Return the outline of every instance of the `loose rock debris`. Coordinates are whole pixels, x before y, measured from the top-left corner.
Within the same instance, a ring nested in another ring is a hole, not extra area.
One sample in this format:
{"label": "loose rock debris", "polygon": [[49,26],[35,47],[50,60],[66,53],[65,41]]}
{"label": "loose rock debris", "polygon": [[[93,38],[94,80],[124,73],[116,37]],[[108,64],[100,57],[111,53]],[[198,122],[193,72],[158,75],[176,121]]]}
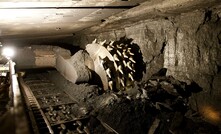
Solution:
{"label": "loose rock debris", "polygon": [[[189,97],[194,93],[200,92],[203,89],[194,82],[191,82],[188,84],[184,82],[177,80],[171,76],[166,76],[166,69],[162,69],[148,80],[139,84],[134,91],[129,92],[125,91],[113,92],[115,91],[106,91],[102,92],[100,88],[93,85],[83,84],[76,85],[71,83],[67,82],[63,79],[57,73],[51,72],[49,76],[55,80],[55,78],[59,80],[64,85],[58,83],[65,91],[79,102],[85,104],[87,108],[90,108],[88,115],[92,117],[97,123],[95,128],[91,127],[88,127],[91,133],[108,133],[131,134],[151,134],[172,133],[176,134],[179,133],[183,134],[190,133],[209,133],[213,134],[215,133],[219,133],[218,127],[212,125],[204,121],[200,115],[189,106]],[[102,132],[97,128],[102,128]],[[100,92],[96,92],[99,90]]]}

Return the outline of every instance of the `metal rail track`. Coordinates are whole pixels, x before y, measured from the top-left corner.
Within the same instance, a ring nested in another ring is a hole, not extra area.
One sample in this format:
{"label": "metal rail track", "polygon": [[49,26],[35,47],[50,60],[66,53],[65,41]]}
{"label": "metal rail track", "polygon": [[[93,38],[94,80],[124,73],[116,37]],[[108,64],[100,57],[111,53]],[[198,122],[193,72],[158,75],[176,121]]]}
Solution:
{"label": "metal rail track", "polygon": [[39,133],[53,133],[53,131],[45,115],[40,107],[40,106],[33,93],[26,83],[20,77],[20,81],[22,92],[24,96],[28,110],[29,116],[32,123],[33,132],[38,134]]}
{"label": "metal rail track", "polygon": [[32,75],[29,75],[23,79],[20,76],[19,80],[21,88],[22,93],[26,102],[27,109],[30,119],[33,133],[38,134],[45,134],[52,133],[50,134],[59,133],[65,133],[70,134],[75,133],[82,133],[89,134],[90,132],[86,125],[89,117],[85,114],[79,115],[80,106],[73,100],[62,90],[57,88],[55,85],[40,74],[36,74]]}

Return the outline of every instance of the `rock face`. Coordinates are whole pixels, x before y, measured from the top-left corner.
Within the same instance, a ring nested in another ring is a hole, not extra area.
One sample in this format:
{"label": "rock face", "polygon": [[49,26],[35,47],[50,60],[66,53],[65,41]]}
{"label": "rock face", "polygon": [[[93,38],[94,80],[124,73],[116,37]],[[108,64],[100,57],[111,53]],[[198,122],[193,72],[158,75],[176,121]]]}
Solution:
{"label": "rock face", "polygon": [[[213,10],[203,12],[197,11],[192,13],[188,13],[181,15],[174,19],[176,27],[175,33],[173,33],[173,38],[169,38],[168,42],[169,42],[166,46],[164,54],[164,67],[168,68],[169,74],[174,76],[179,79],[186,80],[192,80],[198,83],[205,90],[199,94],[196,94],[193,98],[194,100],[192,104],[194,108],[198,109],[201,113],[205,114],[204,109],[209,106],[212,107],[214,112],[218,110],[220,113],[220,108],[221,106],[217,103],[220,99],[220,93],[219,95],[216,93],[220,92],[220,88],[217,84],[213,84],[219,79],[220,63],[221,54],[220,56],[221,46],[219,40],[219,36],[221,29],[221,23],[219,19],[219,14],[215,13]],[[220,115],[218,121],[215,121],[216,123],[220,122]],[[210,120],[214,123],[213,119],[207,119]]]}
{"label": "rock face", "polygon": [[208,120],[216,124],[221,124],[221,105],[219,104],[221,96],[220,82],[221,58],[221,7],[216,7],[205,10],[197,10],[180,14],[178,15],[159,17],[143,20],[136,22],[127,23],[127,25],[120,25],[111,29],[109,26],[106,31],[103,26],[102,29],[95,32],[81,34],[81,36],[76,37],[76,44],[81,45],[82,48],[95,38],[101,41],[106,39],[108,41],[119,39],[120,37],[125,36],[128,38],[132,38],[135,43],[138,44],[143,55],[143,59],[146,64],[146,73],[143,77],[143,81],[149,79],[152,74],[156,73],[159,69],[164,67],[168,69],[167,75],[171,75],[177,79],[188,82],[189,81],[195,81],[199,86],[203,88],[203,91],[194,95],[191,99],[193,109],[198,110],[202,113],[205,113],[205,107],[209,106],[213,109],[211,112],[218,112],[218,118],[215,122],[208,118]]}

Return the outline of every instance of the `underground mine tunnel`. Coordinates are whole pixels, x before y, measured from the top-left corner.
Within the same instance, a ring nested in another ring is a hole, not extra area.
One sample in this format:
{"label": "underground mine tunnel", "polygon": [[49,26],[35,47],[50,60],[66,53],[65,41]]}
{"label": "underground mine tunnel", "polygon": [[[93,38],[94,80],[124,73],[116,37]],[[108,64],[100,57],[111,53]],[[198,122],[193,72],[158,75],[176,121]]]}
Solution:
{"label": "underground mine tunnel", "polygon": [[17,134],[109,134],[212,134],[219,134],[221,130],[221,13],[221,0],[215,0],[104,0],[37,0],[28,1],[2,0],[0,4],[0,107],[0,133]]}

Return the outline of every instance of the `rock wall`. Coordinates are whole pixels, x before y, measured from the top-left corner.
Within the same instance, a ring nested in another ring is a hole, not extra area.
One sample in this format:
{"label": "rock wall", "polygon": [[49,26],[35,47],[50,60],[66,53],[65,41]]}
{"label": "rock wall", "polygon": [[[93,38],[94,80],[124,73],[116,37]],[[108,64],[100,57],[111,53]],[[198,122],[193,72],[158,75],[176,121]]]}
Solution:
{"label": "rock wall", "polygon": [[[200,85],[204,90],[200,93],[196,94],[190,99],[192,107],[197,110],[204,112],[205,107],[212,106],[212,112],[221,111],[221,104],[219,104],[221,96],[221,85],[219,84],[221,79],[221,19],[221,10],[217,10],[220,8],[214,8],[210,10],[196,10],[191,12],[183,13],[179,15],[166,17],[158,17],[150,19],[142,20],[138,22],[134,22],[128,25],[121,25],[119,22],[119,27],[113,29],[101,30],[102,32],[85,33],[75,37],[75,41],[74,45],[80,45],[83,49],[87,43],[91,43],[96,37],[99,41],[108,40],[106,41],[116,40],[124,36],[132,38],[134,42],[140,46],[143,55],[143,59],[146,64],[146,73],[143,78],[143,80],[147,80],[153,74],[157,72],[160,68],[164,67],[168,68],[167,75],[171,75],[180,80],[188,82],[190,81],[194,81]],[[217,114],[216,124],[221,118],[221,114]]]}
{"label": "rock wall", "polygon": [[[182,14],[178,16],[171,20],[174,24],[175,31],[171,31],[168,35],[168,41],[164,53],[164,67],[168,68],[168,74],[174,76],[178,79],[185,81],[189,80],[194,81],[200,85],[203,89],[203,92],[198,93],[194,95],[191,100],[193,108],[199,110],[207,119],[213,123],[217,124],[221,124],[221,117],[220,113],[221,109],[221,105],[219,104],[221,96],[221,86],[217,83],[220,79],[221,55],[221,47],[220,36],[221,28],[220,13],[212,10],[208,10],[206,11],[197,11],[189,13]],[[217,116],[212,119],[206,116],[208,116],[208,108]]]}

